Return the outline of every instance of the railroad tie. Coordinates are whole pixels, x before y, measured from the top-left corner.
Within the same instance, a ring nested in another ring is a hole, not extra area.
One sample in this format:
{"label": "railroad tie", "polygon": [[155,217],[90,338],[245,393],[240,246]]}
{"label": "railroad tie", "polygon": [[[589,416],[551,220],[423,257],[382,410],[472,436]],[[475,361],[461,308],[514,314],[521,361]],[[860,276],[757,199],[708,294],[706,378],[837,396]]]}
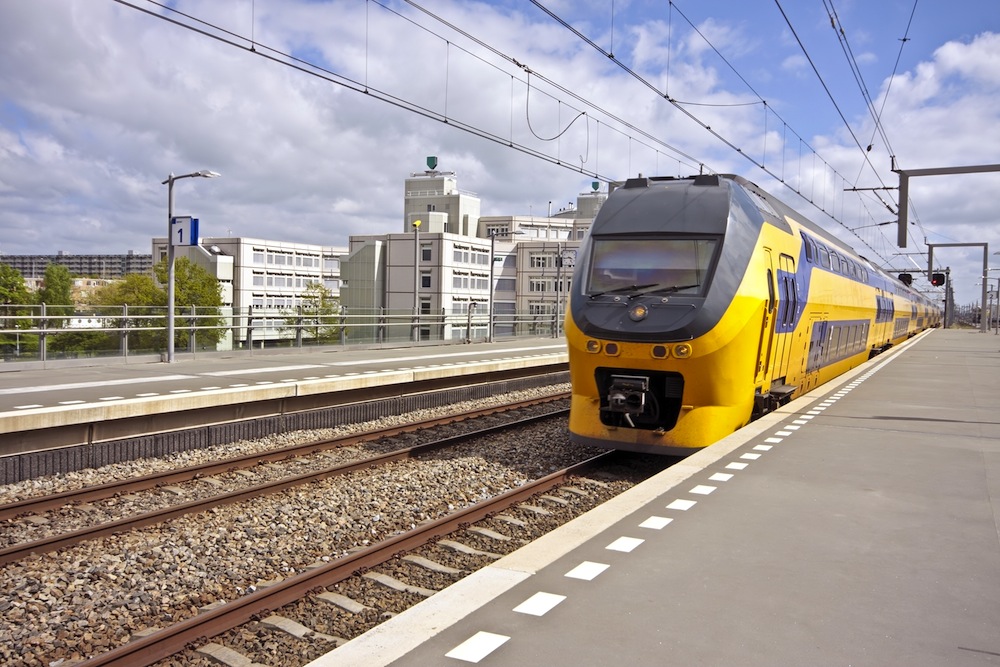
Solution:
{"label": "railroad tie", "polygon": [[367,610],[374,609],[361,603],[355,601],[348,597],[341,594],[327,591],[316,595],[316,599],[320,600],[326,603],[331,604],[351,613],[359,614]]}
{"label": "railroad tie", "polygon": [[381,584],[396,591],[413,593],[425,597],[431,597],[438,591],[408,584],[385,574],[374,572],[369,572],[362,575],[363,577]]}
{"label": "railroad tie", "polygon": [[450,567],[423,557],[415,555],[406,555],[401,558],[403,560],[424,568],[434,572],[455,575],[462,574],[462,570]]}
{"label": "railroad tie", "polygon": [[256,663],[246,656],[232,649],[216,643],[209,643],[195,649],[196,652],[207,657],[213,661],[229,667],[266,667],[258,663]]}
{"label": "railroad tie", "polygon": [[479,550],[459,542],[448,540],[441,540],[437,543],[443,547],[462,553],[469,555],[482,556],[495,560],[502,558],[501,554]]}
{"label": "railroad tie", "polygon": [[283,616],[276,615],[272,615],[261,620],[260,623],[267,628],[281,631],[300,639],[309,638],[313,638],[330,643],[334,643],[337,647],[347,642],[345,639],[317,632],[298,622]]}
{"label": "railroad tie", "polygon": [[518,507],[524,510],[535,514],[541,516],[547,516],[552,515],[550,511],[544,508],[534,505],[522,504]]}
{"label": "railroad tie", "polygon": [[487,528],[476,526],[471,526],[466,529],[470,532],[499,541],[509,541],[513,538],[501,534]]}

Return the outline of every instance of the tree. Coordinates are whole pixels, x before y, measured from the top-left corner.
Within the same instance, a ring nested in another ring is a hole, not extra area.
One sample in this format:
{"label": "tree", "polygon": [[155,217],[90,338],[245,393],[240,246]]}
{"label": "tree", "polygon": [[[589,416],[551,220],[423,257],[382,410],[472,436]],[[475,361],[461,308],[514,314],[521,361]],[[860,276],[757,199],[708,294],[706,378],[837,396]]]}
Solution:
{"label": "tree", "polygon": [[301,297],[302,301],[300,309],[295,313],[285,311],[286,321],[300,320],[304,334],[315,343],[328,343],[335,342],[340,339],[341,326],[338,316],[340,312],[340,305],[338,300],[334,298],[331,291],[320,283],[314,281],[307,283]]}
{"label": "tree", "polygon": [[[218,310],[222,307],[221,286],[216,278],[201,267],[193,263],[186,256],[175,260],[174,282],[175,288],[175,308],[188,309],[188,313],[178,312],[175,321],[176,345],[182,349],[188,347],[192,325],[198,328],[196,333],[198,344],[204,347],[213,347],[222,337],[225,331],[221,328],[225,323]],[[153,269],[160,284],[166,285],[168,278],[168,268],[166,260],[162,260]],[[189,307],[195,307],[196,316],[194,319],[184,316],[190,314]]]}
{"label": "tree", "polygon": [[[7,264],[0,262],[0,331],[11,331],[30,327],[30,319],[17,317],[27,315],[31,309],[24,307],[30,300],[30,296],[20,272]],[[0,333],[0,353],[6,355],[19,352],[19,335],[15,333]]]}
{"label": "tree", "polygon": [[91,349],[115,349],[122,345],[122,338],[127,334],[127,347],[133,351],[156,351],[164,349],[166,340],[162,315],[166,299],[165,293],[156,283],[152,276],[145,274],[126,274],[122,280],[112,282],[95,290],[88,301],[94,316],[103,318],[107,325],[127,330],[122,333],[105,333],[100,340],[90,339]]}
{"label": "tree", "polygon": [[42,286],[35,295],[37,304],[46,304],[46,315],[50,317],[49,326],[56,328],[65,328],[66,319],[74,313],[72,293],[72,277],[67,267],[60,264],[49,264],[46,268]]}
{"label": "tree", "polygon": [[24,278],[19,271],[9,264],[0,263],[0,304],[6,306],[19,305],[28,303],[28,288],[24,286]]}
{"label": "tree", "polygon": [[[128,329],[128,348],[149,351],[166,349],[166,323],[164,315],[167,298],[165,287],[168,277],[167,265],[165,259],[154,267],[155,277],[143,274],[127,274],[125,278],[98,289],[89,301],[90,305],[103,307],[104,312],[113,307],[119,321],[118,326]],[[175,345],[182,349],[189,345],[192,325],[198,327],[196,339],[199,346],[212,348],[225,333],[221,327],[226,323],[218,311],[222,304],[221,287],[215,277],[186,258],[178,258],[175,262]],[[191,306],[196,309],[197,318],[190,319]],[[128,314],[126,319],[120,316],[126,304]]]}

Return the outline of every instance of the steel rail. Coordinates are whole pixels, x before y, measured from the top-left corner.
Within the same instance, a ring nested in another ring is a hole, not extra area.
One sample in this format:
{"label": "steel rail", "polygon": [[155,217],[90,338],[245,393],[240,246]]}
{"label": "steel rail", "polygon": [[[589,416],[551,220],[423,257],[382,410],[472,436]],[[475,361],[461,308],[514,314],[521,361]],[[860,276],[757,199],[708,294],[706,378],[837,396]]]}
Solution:
{"label": "steel rail", "polygon": [[164,471],[130,479],[61,492],[56,494],[27,498],[0,506],[0,521],[30,513],[34,514],[65,506],[71,503],[87,503],[117,495],[188,481],[197,478],[254,467],[262,463],[279,461],[320,452],[454,423],[458,423],[476,417],[486,416],[569,398],[569,392],[562,392],[548,397],[529,399],[500,406],[495,406],[464,414],[419,421],[360,434],[344,436],[330,440],[307,443],[171,470]]}
{"label": "steel rail", "polygon": [[0,567],[30,556],[53,551],[85,541],[167,521],[184,515],[203,511],[219,506],[241,502],[257,497],[379,465],[392,461],[410,458],[455,445],[471,439],[530,424],[567,413],[569,409],[560,409],[552,412],[438,440],[433,442],[402,449],[320,470],[284,478],[223,494],[174,505],[150,512],[57,535],[0,549]]}
{"label": "steel rail", "polygon": [[400,552],[416,548],[490,515],[564,483],[567,478],[603,464],[618,453],[609,451],[514,489],[492,499],[455,512],[423,526],[388,539],[357,553],[289,578],[210,611],[190,618],[80,663],[76,667],[147,667],[188,647],[267,614],[306,595],[311,591],[333,585],[359,572],[385,562]]}

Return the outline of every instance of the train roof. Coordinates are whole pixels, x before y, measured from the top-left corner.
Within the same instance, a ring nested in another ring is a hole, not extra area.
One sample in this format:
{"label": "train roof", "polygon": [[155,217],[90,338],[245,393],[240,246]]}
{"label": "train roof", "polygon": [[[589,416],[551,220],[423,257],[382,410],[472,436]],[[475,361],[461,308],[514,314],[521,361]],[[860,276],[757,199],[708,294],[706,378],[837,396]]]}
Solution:
{"label": "train roof", "polygon": [[[795,209],[749,180],[736,174],[703,174],[689,177],[649,177],[641,176],[621,182],[605,203],[591,230],[591,234],[600,234],[608,229],[613,229],[619,214],[628,213],[631,231],[637,233],[656,233],[668,227],[671,232],[706,233],[724,233],[733,195],[730,187],[734,184],[748,194],[752,203],[771,223],[788,228],[789,219],[831,248],[861,262],[875,274],[886,280],[889,287],[909,293],[918,300],[927,300],[925,296],[857,253],[855,249]],[[661,194],[655,200],[641,197],[653,187]],[[668,197],[668,207],[677,213],[669,216],[663,216],[664,197]]]}

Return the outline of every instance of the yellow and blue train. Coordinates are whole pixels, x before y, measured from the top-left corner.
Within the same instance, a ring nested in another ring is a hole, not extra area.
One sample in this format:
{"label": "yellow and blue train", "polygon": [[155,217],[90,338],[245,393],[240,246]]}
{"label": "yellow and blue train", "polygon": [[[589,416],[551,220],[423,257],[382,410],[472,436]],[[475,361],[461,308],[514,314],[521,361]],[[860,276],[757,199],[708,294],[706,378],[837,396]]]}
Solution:
{"label": "yellow and blue train", "polygon": [[570,435],[574,442],[626,450],[684,455],[714,442],[777,407],[856,366],[872,356],[941,321],[941,307],[900,280],[879,269],[835,237],[753,183],[739,176],[710,174],[686,178],[631,178],[612,192],[600,210],[578,255],[565,323],[572,388]]}

